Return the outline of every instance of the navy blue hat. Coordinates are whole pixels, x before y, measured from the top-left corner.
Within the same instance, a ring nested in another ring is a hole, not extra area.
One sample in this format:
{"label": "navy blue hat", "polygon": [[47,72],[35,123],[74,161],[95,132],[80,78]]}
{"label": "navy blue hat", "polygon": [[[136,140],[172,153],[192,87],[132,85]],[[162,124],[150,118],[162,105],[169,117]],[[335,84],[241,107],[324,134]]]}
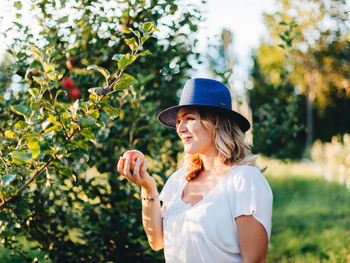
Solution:
{"label": "navy blue hat", "polygon": [[215,110],[224,113],[234,121],[244,133],[251,127],[249,121],[243,116],[237,112],[232,110],[231,95],[228,88],[222,83],[216,80],[201,78],[195,78],[187,81],[182,91],[181,98],[178,106],[173,106],[162,111],[158,116],[159,122],[172,128],[176,128],[176,122],[178,110],[183,107],[190,106],[194,106],[203,107],[209,110]]}

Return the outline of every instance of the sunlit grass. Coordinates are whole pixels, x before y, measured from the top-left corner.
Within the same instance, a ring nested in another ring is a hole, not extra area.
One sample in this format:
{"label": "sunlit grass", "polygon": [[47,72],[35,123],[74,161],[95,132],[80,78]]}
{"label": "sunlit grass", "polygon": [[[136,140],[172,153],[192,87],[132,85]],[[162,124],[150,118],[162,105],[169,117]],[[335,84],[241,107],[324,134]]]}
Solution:
{"label": "sunlit grass", "polygon": [[318,175],[317,169],[317,165],[311,162],[302,162],[282,161],[274,159],[270,159],[262,156],[259,156],[257,163],[261,169],[262,168],[267,167],[265,174],[268,176],[279,177],[284,177],[288,176],[289,177],[293,176],[302,177],[317,177]]}
{"label": "sunlit grass", "polygon": [[350,262],[350,193],[345,186],[329,182],[317,176],[316,170],[312,164],[294,163],[284,163],[276,161],[267,161],[263,159],[268,166],[266,175],[274,194],[274,205],[272,235],[268,256],[268,262],[295,262],[299,263],[318,262]]}

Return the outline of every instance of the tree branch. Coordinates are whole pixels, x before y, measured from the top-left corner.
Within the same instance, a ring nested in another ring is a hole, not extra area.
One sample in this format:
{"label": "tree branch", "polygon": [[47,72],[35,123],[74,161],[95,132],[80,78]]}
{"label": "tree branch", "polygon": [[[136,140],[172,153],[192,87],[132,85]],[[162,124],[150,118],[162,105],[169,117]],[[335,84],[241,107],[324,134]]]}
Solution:
{"label": "tree branch", "polygon": [[52,156],[45,165],[38,170],[21,188],[13,195],[7,199],[3,200],[1,204],[0,205],[0,212],[4,207],[4,206],[12,200],[19,195],[27,188],[30,183],[34,181],[37,176],[47,167],[48,167],[50,163],[54,160],[54,156]]}
{"label": "tree branch", "polygon": [[6,160],[2,157],[4,156],[0,155],[1,159],[3,162],[6,168],[8,168],[8,166]]}
{"label": "tree branch", "polygon": [[65,127],[62,122],[56,106],[54,104],[55,111],[58,118],[59,123],[61,124],[62,128],[64,131],[66,138],[69,138],[68,133]]}

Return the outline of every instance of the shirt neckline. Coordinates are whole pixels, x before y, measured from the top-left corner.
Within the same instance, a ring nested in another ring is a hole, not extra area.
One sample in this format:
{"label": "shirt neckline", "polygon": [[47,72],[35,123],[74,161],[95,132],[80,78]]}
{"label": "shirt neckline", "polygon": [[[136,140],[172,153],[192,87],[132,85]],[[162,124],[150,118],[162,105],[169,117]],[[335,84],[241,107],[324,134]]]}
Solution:
{"label": "shirt neckline", "polygon": [[179,195],[180,202],[190,208],[194,208],[195,207],[202,202],[216,190],[222,182],[224,180],[228,177],[229,177],[230,173],[234,170],[237,165],[235,165],[230,169],[228,171],[211,190],[201,199],[193,205],[189,204],[191,203],[186,203],[186,202],[182,200],[182,197],[184,189],[186,186],[188,182],[186,181],[184,177],[183,178],[184,182],[182,188],[181,186],[180,197]]}

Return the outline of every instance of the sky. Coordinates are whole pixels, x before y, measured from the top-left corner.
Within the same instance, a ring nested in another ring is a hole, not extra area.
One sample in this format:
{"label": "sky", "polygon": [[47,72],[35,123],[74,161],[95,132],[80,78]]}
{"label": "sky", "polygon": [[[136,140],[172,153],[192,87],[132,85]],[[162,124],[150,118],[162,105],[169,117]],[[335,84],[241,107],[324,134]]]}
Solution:
{"label": "sky", "polygon": [[[207,5],[204,9],[204,17],[207,17],[206,22],[200,30],[199,38],[203,40],[201,43],[200,51],[205,52],[208,44],[207,40],[207,36],[219,35],[222,31],[223,28],[229,29],[233,34],[233,52],[237,63],[234,69],[233,88],[239,92],[248,86],[249,86],[248,73],[249,69],[252,65],[251,54],[251,50],[258,47],[261,40],[267,32],[263,22],[263,18],[262,14],[266,12],[271,14],[274,10],[274,0],[246,0],[242,1],[234,0],[207,0]],[[198,68],[198,70],[195,74],[195,77],[211,77],[210,73],[204,68]]]}
{"label": "sky", "polygon": [[[237,61],[234,71],[233,89],[242,90],[249,85],[248,75],[248,71],[252,64],[251,57],[251,49],[259,46],[260,41],[266,32],[263,22],[262,15],[263,12],[272,12],[274,8],[274,0],[246,0],[242,1],[234,0],[207,0],[207,4],[203,6],[203,15],[206,19],[205,23],[201,26],[198,37],[199,39],[199,52],[203,53],[207,52],[207,47],[209,43],[208,38],[213,40],[215,35],[220,35],[223,28],[229,29],[233,34],[233,52]],[[0,19],[0,27],[4,28],[4,23],[6,24],[11,13],[11,9],[5,5],[0,10],[0,18],[5,17],[2,21]],[[192,77],[212,77],[208,71],[206,65],[199,66]],[[4,40],[0,35],[0,56],[3,52],[5,47]]]}

